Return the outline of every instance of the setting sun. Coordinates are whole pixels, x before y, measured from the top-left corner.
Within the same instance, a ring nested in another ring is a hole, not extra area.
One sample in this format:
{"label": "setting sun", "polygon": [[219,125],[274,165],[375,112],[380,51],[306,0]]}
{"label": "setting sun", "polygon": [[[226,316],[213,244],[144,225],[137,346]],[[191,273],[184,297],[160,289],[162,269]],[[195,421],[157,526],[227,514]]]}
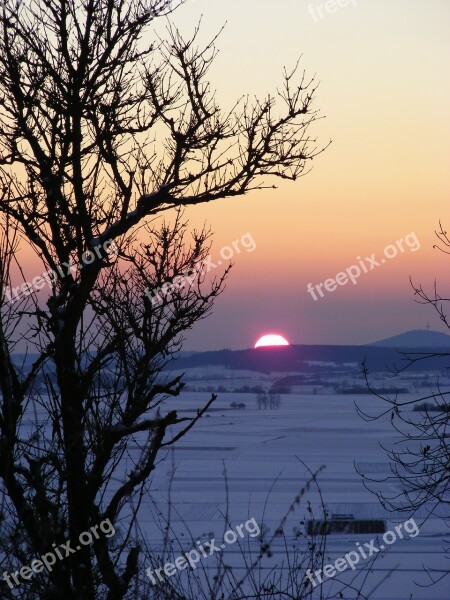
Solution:
{"label": "setting sun", "polygon": [[285,338],[280,335],[276,334],[268,334],[261,337],[256,343],[255,348],[261,347],[274,346],[288,346],[289,342]]}

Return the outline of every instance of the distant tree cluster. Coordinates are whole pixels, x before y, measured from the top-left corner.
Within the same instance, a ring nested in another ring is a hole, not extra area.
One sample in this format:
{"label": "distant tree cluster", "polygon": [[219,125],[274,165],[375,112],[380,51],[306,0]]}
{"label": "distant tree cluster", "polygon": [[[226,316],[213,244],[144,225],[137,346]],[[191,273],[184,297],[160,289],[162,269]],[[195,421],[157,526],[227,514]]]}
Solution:
{"label": "distant tree cluster", "polygon": [[244,403],[240,403],[234,402],[229,406],[234,409],[240,409],[244,410],[246,408],[246,404]]}
{"label": "distant tree cluster", "polygon": [[[407,388],[390,386],[392,387],[375,388],[377,387],[372,388],[372,391],[377,394],[408,394],[410,390]],[[350,386],[352,387],[340,389],[340,394],[355,395],[359,395],[369,393],[367,387],[361,386]]]}
{"label": "distant tree cluster", "polygon": [[243,387],[237,388],[234,389],[234,393],[254,393],[258,394],[263,392],[263,388],[260,386],[252,386],[244,385]]}
{"label": "distant tree cluster", "polygon": [[276,392],[272,390],[268,392],[263,391],[257,394],[257,401],[258,409],[260,410],[264,409],[265,410],[269,409],[270,410],[276,410],[280,408],[281,402],[281,395],[278,393],[274,393]]}
{"label": "distant tree cluster", "polygon": [[434,404],[427,402],[423,402],[423,403],[414,405],[413,412],[450,412],[450,405],[442,405]]}

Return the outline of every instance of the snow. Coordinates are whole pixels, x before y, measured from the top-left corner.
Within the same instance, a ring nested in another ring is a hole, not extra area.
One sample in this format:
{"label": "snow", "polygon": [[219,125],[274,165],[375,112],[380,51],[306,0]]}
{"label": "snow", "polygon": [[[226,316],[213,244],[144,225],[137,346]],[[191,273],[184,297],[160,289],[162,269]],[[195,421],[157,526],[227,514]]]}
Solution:
{"label": "snow", "polygon": [[[205,532],[213,532],[219,540],[223,534],[223,515],[226,511],[223,460],[226,468],[229,492],[229,519],[232,529],[253,516],[260,524],[265,513],[264,522],[274,531],[308,477],[300,459],[314,471],[324,464],[326,468],[319,477],[320,488],[330,513],[353,514],[355,518],[385,519],[387,531],[408,520],[409,515],[387,512],[365,488],[354,466],[355,461],[366,473],[382,479],[389,469],[387,458],[379,443],[390,446],[396,439],[388,420],[365,424],[357,415],[354,406],[355,399],[363,407],[374,409],[377,401],[373,396],[315,395],[283,395],[281,408],[275,411],[257,410],[255,394],[221,394],[209,418],[204,418],[175,449],[167,453],[167,459],[156,471],[151,494],[160,508],[164,507],[170,485],[172,461],[177,469],[171,485],[171,497],[174,507],[171,518],[174,532],[185,531],[185,521],[192,535],[206,541]],[[435,517],[421,525],[426,513],[424,509],[414,516],[421,533],[415,538],[396,540],[383,557],[377,560],[369,577],[366,592],[376,586],[392,568],[392,573],[370,597],[374,600],[421,600],[449,600],[448,579],[432,587],[416,587],[415,582],[424,584],[428,581],[421,565],[426,564],[437,571],[449,569],[442,550],[444,523]],[[362,545],[374,538],[373,534],[337,534],[328,537],[328,552],[331,562],[355,549],[356,541]],[[192,410],[208,398],[208,394],[184,393],[182,397],[170,403],[170,409]],[[306,514],[306,497],[294,514],[289,516],[285,531],[293,540],[292,530]],[[244,561],[236,544],[227,548],[227,561],[239,568]],[[264,561],[268,568],[284,558],[282,540],[276,539],[273,559]],[[154,540],[158,535],[144,509],[140,521]],[[378,484],[378,490],[399,492],[399,484],[393,480]],[[312,490],[307,497],[319,515],[319,496]],[[247,410],[230,410],[230,402],[245,402]],[[342,580],[350,580],[353,572],[341,574]],[[334,583],[326,582],[327,590]],[[256,541],[250,541],[256,550]]]}
{"label": "snow", "polygon": [[[149,493],[143,499],[139,516],[140,527],[156,551],[162,548],[162,533],[156,523],[158,511],[166,515],[169,492],[173,506],[171,512],[172,538],[186,540],[199,539],[206,543],[213,537],[220,541],[226,528],[224,517],[228,510],[229,528],[233,529],[252,518],[274,531],[309,477],[301,461],[314,471],[324,464],[326,468],[318,477],[320,488],[330,513],[354,515],[355,519],[385,519],[387,531],[408,520],[409,515],[387,512],[364,486],[355,468],[355,463],[365,474],[381,479],[388,474],[388,458],[379,443],[391,448],[397,436],[388,419],[370,423],[363,422],[355,412],[354,402],[375,414],[380,406],[378,399],[371,395],[297,394],[282,395],[280,410],[257,410],[256,394],[223,393],[187,436],[159,454],[161,460],[153,473]],[[375,588],[371,600],[449,600],[448,578],[433,587],[417,587],[428,582],[421,566],[433,567],[436,576],[449,569],[443,553],[443,538],[448,531],[442,519],[433,518],[422,523],[427,513],[424,509],[414,516],[421,533],[413,539],[397,539],[374,565],[365,589],[366,593]],[[211,398],[209,393],[184,392],[177,398],[170,398],[161,407],[161,417],[176,408],[180,417],[192,415]],[[328,536],[327,564],[355,549],[356,541],[363,545],[377,536],[371,534],[337,534]],[[306,500],[311,501],[316,518],[320,518],[318,493],[312,487],[293,513],[289,514],[284,530],[289,542],[294,540],[294,529],[304,517],[308,518]],[[257,539],[246,536],[240,544],[228,545],[225,550],[226,561],[238,572],[244,568],[243,553],[259,551]],[[272,547],[273,557],[262,559],[263,572],[286,559],[282,538],[276,538]],[[376,484],[379,491],[396,492],[400,490],[398,482],[390,480]],[[130,448],[130,455],[138,456],[138,444],[146,440],[146,433],[139,433]],[[349,581],[354,574],[350,571],[340,574],[341,581]],[[133,466],[129,458],[121,466],[127,474]],[[233,402],[246,404],[246,410],[230,408]],[[332,578],[324,584],[326,591],[335,590]],[[229,505],[227,510],[224,467],[228,483]],[[175,555],[192,548],[187,541]],[[320,586],[312,594],[313,600],[320,597]],[[202,560],[211,567],[215,564],[212,558]],[[111,499],[114,490],[109,489],[104,500]],[[121,472],[114,479],[116,487],[120,484]],[[361,561],[357,568],[367,568],[367,563]]]}

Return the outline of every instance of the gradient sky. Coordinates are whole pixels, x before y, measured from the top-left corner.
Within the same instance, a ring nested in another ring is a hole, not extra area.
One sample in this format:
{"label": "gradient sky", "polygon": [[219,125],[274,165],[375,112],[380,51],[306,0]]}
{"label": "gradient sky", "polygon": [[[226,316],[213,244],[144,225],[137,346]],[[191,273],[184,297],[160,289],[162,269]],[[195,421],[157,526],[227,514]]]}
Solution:
{"label": "gradient sky", "polygon": [[[209,77],[220,102],[226,109],[245,93],[262,97],[282,83],[282,67],[292,68],[301,54],[301,67],[320,81],[315,106],[325,118],[314,125],[321,145],[332,139],[332,146],[315,160],[312,172],[294,183],[282,183],[277,190],[266,190],[189,209],[186,213],[193,226],[209,225],[215,233],[212,258],[217,257],[220,249],[248,232],[255,239],[256,250],[235,256],[235,265],[223,295],[218,299],[212,315],[189,332],[185,349],[250,348],[263,333],[281,333],[293,343],[367,343],[414,328],[444,330],[432,308],[415,304],[408,276],[431,290],[435,277],[444,291],[450,292],[449,277],[450,257],[432,249],[439,220],[450,229],[449,199],[450,9],[449,0],[355,0],[320,19],[317,10],[326,1],[282,0],[278,3],[260,0],[188,0],[172,17],[184,35],[189,37],[202,14],[201,39],[208,40],[227,22],[217,44],[220,51]],[[417,252],[406,251],[360,278],[357,285],[347,284],[315,302],[306,290],[307,283],[319,284],[357,262],[356,257],[382,254],[384,247],[414,231],[422,246]],[[29,262],[30,277],[37,274]]]}
{"label": "gradient sky", "polygon": [[[279,190],[254,192],[245,197],[194,208],[187,213],[196,225],[206,220],[215,232],[214,253],[249,231],[256,243],[256,251],[236,256],[234,271],[212,315],[189,334],[186,349],[242,348],[252,346],[260,334],[272,331],[283,333],[292,343],[364,343],[430,324],[432,329],[443,330],[433,308],[415,304],[408,276],[430,289],[436,277],[447,291],[450,258],[432,249],[440,219],[450,229],[448,168],[449,164],[450,36],[450,3],[446,0],[359,0],[315,20],[307,7],[324,6],[322,1],[283,0],[277,3],[266,0],[190,0],[173,15],[182,32],[189,33],[202,13],[204,39],[228,22],[218,42],[220,53],[210,78],[225,106],[245,92],[262,96],[280,83],[283,66],[292,67],[301,53],[303,67],[320,81],[316,104],[325,118],[314,129],[324,145],[332,138],[332,146],[316,160],[312,173],[294,183],[280,185]],[[407,251],[360,278],[357,285],[347,284],[316,302],[306,291],[306,284],[322,282],[356,262],[356,256],[382,255],[384,247],[414,231],[421,244],[420,251]]]}

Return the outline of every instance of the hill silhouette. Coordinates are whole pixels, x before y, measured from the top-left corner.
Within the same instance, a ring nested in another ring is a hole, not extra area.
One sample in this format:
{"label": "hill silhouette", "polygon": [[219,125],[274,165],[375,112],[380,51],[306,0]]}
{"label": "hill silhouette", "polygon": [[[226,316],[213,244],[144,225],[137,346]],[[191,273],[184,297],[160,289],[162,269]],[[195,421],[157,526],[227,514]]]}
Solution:
{"label": "hill silhouette", "polygon": [[207,366],[221,366],[231,369],[265,372],[277,371],[294,372],[313,372],[333,369],[336,373],[354,370],[355,366],[360,366],[364,360],[371,371],[383,372],[395,366],[399,367],[405,364],[403,353],[408,353],[428,355],[433,352],[445,355],[420,361],[410,367],[413,371],[437,371],[448,369],[450,362],[450,337],[442,333],[416,330],[408,332],[367,345],[296,345],[273,347],[261,347],[256,349],[232,350],[226,349],[218,351],[199,352],[190,356],[181,356],[176,363],[176,368],[183,369]]}
{"label": "hill silhouette", "polygon": [[436,331],[420,330],[413,330],[385,339],[370,344],[370,346],[401,348],[428,348],[445,347],[450,348],[450,335]]}

